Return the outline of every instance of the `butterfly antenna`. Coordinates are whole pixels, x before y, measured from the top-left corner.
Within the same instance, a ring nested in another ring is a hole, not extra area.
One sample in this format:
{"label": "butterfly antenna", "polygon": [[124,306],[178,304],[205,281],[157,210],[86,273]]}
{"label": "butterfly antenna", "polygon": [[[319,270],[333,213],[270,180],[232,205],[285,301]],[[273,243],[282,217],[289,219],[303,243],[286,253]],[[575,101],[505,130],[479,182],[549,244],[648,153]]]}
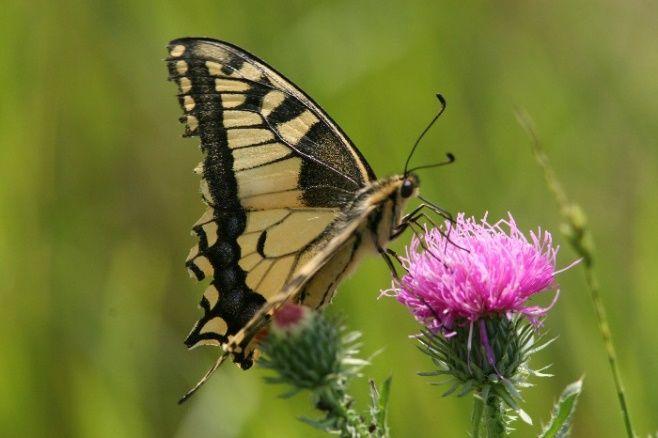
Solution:
{"label": "butterfly antenna", "polygon": [[452,153],[448,152],[447,154],[446,152],[446,158],[445,160],[440,162],[427,165],[423,165],[415,167],[409,170],[408,171],[408,172],[412,172],[423,169],[439,167],[453,163],[455,161],[455,157]]}
{"label": "butterfly antenna", "polygon": [[178,402],[178,404],[181,404],[188,400],[200,387],[204,385],[211,375],[215,372],[228,356],[228,352],[224,351],[217,359],[213,365],[206,373],[197,383],[194,387],[189,390]]}
{"label": "butterfly antenna", "polygon": [[[416,149],[420,142],[426,134],[446,109],[446,99],[440,94],[436,95],[441,105],[440,109],[424,130],[423,130],[414,144],[409,154],[405,163],[403,175],[406,177],[408,174],[408,166],[413,155]],[[454,162],[454,156],[453,159]]]}

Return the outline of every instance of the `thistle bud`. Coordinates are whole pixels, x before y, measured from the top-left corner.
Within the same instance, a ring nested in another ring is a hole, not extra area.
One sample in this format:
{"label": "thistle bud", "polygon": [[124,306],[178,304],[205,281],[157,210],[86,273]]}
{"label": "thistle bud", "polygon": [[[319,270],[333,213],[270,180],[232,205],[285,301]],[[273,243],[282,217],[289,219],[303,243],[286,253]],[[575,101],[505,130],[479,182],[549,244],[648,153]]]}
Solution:
{"label": "thistle bud", "polygon": [[268,377],[267,381],[275,383],[286,383],[297,389],[308,389],[313,390],[329,384],[333,381],[343,381],[354,374],[368,362],[352,357],[357,351],[353,342],[360,336],[354,334],[344,335],[341,327],[322,315],[303,306],[287,303],[273,315],[272,329],[262,346],[263,357],[260,361],[260,366],[276,371],[278,376]]}

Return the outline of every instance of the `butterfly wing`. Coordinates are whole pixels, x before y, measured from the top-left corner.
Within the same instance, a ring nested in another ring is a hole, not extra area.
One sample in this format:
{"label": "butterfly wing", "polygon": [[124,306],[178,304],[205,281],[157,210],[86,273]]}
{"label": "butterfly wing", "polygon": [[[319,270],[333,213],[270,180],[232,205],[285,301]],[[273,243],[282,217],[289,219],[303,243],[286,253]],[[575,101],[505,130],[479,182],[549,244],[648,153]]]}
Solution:
{"label": "butterfly wing", "polygon": [[223,352],[207,372],[178,402],[182,403],[188,399],[202,386],[230,354],[235,358],[251,358],[256,350],[259,334],[268,324],[273,313],[285,303],[289,301],[301,303],[310,307],[319,308],[329,300],[337,285],[355,263],[362,246],[360,229],[366,224],[366,219],[376,207],[372,206],[360,210],[349,218],[343,217],[331,225],[331,238],[323,248],[313,255],[311,259],[300,267],[279,293],[270,298],[235,335],[229,336]]}
{"label": "butterfly wing", "polygon": [[[186,263],[190,273],[199,280],[209,277],[211,281],[201,300],[202,315],[185,342],[191,348],[201,344],[225,346],[231,336],[239,332],[269,299],[277,294],[332,238],[328,231],[358,190],[375,178],[373,171],[340,128],[305,94],[264,62],[230,44],[210,39],[184,38],[170,42],[167,61],[170,77],[178,85],[186,136],[200,136],[204,158],[195,171],[201,175],[201,192],[208,209],[194,227],[199,242],[192,249]],[[236,354],[233,359],[246,369],[251,365],[251,355]]]}
{"label": "butterfly wing", "polygon": [[368,226],[367,218],[378,206],[372,205],[361,209],[353,214],[349,218],[342,218],[333,224],[332,237],[323,248],[316,253],[309,261],[298,269],[295,274],[279,293],[271,297],[268,301],[242,330],[231,338],[227,350],[231,352],[255,349],[254,336],[265,326],[272,315],[280,306],[289,301],[300,303],[312,308],[321,308],[331,300],[335,288],[357,263],[365,246],[361,240],[363,236],[363,228]]}

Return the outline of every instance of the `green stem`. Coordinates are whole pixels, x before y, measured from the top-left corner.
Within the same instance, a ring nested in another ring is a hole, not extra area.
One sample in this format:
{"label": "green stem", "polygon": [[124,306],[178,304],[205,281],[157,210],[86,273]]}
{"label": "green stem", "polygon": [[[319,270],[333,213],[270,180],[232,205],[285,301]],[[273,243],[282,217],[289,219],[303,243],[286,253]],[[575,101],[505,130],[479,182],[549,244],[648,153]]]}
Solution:
{"label": "green stem", "polygon": [[484,409],[484,403],[483,399],[479,396],[474,396],[474,402],[472,416],[471,421],[472,419],[471,436],[473,438],[480,438],[481,436],[480,432],[482,427],[482,417]]}
{"label": "green stem", "polygon": [[321,389],[317,392],[317,400],[316,407],[321,410],[326,412],[328,418],[340,432],[340,436],[347,438],[365,437],[369,436],[368,427],[360,416],[349,406],[351,399],[342,388],[329,386]]}
{"label": "green stem", "polygon": [[504,437],[506,434],[502,401],[498,397],[487,390],[480,390],[474,398],[471,429],[471,438],[497,438]]}
{"label": "green stem", "polygon": [[490,393],[485,405],[485,421],[484,425],[486,429],[486,438],[495,438],[504,437],[506,433],[505,425],[503,415],[502,401],[496,396]]}
{"label": "green stem", "polygon": [[635,435],[631,421],[625,393],[617,361],[617,357],[609,326],[605,307],[599,293],[598,282],[590,263],[585,265],[585,271],[586,281],[590,291],[590,295],[593,302],[598,322],[599,330],[603,340],[617,393],[618,400],[623,414],[624,422],[628,438],[634,438]]}
{"label": "green stem", "polygon": [[556,200],[566,224],[566,234],[575,251],[582,257],[585,273],[586,281],[597,318],[598,329],[603,341],[617,394],[628,438],[635,437],[625,393],[617,361],[617,356],[612,337],[605,307],[599,291],[598,281],[593,269],[594,261],[594,249],[593,240],[589,231],[585,215],[577,204],[571,202],[566,194],[549,163],[548,158],[541,145],[535,133],[532,120],[526,113],[518,111],[516,118],[532,139],[535,158],[544,172],[545,179],[549,188]]}

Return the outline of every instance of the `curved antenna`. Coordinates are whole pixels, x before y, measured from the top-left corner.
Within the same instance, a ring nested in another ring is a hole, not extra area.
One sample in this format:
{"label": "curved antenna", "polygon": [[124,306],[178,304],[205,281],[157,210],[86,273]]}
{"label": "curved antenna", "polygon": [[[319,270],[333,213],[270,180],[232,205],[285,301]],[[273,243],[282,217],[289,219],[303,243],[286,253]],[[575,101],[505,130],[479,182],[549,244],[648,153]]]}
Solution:
{"label": "curved antenna", "polygon": [[446,101],[444,97],[440,94],[436,94],[441,106],[439,111],[430,122],[427,126],[422,132],[414,144],[411,150],[405,163],[403,174],[405,178],[408,174],[408,166],[411,159],[418,145],[422,139],[429,130],[445,110],[446,108]]}
{"label": "curved antenna", "polygon": [[452,153],[448,152],[447,154],[446,152],[446,160],[436,163],[425,165],[418,166],[408,170],[408,172],[413,172],[418,170],[423,169],[438,167],[451,164],[455,161],[455,157]]}

